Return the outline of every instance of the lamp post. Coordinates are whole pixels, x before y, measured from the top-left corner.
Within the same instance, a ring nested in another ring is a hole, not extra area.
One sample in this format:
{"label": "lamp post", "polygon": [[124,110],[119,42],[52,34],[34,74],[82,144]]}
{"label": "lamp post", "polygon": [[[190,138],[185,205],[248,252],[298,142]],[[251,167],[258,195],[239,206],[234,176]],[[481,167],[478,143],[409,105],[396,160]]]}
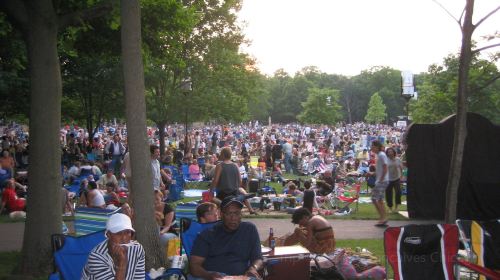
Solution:
{"label": "lamp post", "polygon": [[417,93],[415,90],[414,82],[414,78],[412,72],[408,71],[402,71],[401,74],[401,96],[405,99],[406,103],[405,105],[406,109],[407,123],[409,122],[409,103],[412,98],[417,97]]}
{"label": "lamp post", "polygon": [[[180,89],[182,93],[183,93],[187,101],[187,97],[188,93],[192,91],[192,82],[190,77],[187,78],[182,80],[180,85]],[[189,151],[188,142],[188,109],[186,105],[185,107],[185,131],[184,144],[185,144],[184,152],[185,156]]]}

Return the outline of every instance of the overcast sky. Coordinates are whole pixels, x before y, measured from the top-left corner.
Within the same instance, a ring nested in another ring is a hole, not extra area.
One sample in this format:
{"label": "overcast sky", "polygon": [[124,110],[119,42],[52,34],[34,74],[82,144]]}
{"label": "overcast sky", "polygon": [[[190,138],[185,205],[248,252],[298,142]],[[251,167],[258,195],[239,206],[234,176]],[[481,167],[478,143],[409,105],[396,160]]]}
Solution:
{"label": "overcast sky", "polygon": [[[278,68],[284,68],[290,75],[306,66],[317,66],[321,71],[332,74],[357,75],[362,71],[378,65],[387,66],[401,70],[408,70],[418,73],[427,71],[428,66],[434,63],[440,64],[448,54],[458,52],[461,44],[461,35],[458,24],[437,4],[431,0],[243,0],[243,7],[239,14],[239,19],[245,22],[244,32],[252,45],[241,49],[257,59],[258,66],[262,73],[272,75]],[[498,12],[476,30],[474,37],[479,40],[480,35],[491,34],[500,29],[500,12]],[[495,7],[500,5],[500,0],[476,0],[474,18],[475,23]],[[457,19],[465,4],[465,0],[439,0]]]}

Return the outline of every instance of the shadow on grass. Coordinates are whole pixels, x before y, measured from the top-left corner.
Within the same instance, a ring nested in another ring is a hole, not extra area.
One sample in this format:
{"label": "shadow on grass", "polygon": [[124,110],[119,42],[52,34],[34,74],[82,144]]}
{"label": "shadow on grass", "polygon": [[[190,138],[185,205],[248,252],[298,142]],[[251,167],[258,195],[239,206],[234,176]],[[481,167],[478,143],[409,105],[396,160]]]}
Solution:
{"label": "shadow on grass", "polygon": [[15,270],[21,261],[21,252],[15,251],[10,252],[0,252],[0,280],[22,280],[20,279],[27,280],[38,280],[47,279],[47,276],[39,277],[33,277],[21,275],[15,275]]}
{"label": "shadow on grass", "polygon": [[13,272],[15,267],[20,261],[21,257],[21,253],[13,251],[14,252],[4,252],[0,253],[0,279],[8,279],[8,276],[11,276]]}

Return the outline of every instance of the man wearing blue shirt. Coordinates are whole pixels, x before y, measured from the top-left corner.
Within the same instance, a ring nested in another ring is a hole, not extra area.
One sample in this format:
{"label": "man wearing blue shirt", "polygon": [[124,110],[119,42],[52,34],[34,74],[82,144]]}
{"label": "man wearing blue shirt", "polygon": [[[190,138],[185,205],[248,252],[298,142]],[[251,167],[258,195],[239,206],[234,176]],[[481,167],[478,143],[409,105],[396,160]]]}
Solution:
{"label": "man wearing blue shirt", "polygon": [[251,279],[261,279],[258,272],[263,266],[260,239],[257,230],[254,224],[241,221],[241,210],[244,204],[234,196],[230,196],[225,198],[221,204],[222,217],[222,221],[211,228],[204,231],[199,234],[194,243],[190,259],[190,271],[192,275],[198,279],[217,279],[221,278],[225,275],[245,275],[251,277]]}

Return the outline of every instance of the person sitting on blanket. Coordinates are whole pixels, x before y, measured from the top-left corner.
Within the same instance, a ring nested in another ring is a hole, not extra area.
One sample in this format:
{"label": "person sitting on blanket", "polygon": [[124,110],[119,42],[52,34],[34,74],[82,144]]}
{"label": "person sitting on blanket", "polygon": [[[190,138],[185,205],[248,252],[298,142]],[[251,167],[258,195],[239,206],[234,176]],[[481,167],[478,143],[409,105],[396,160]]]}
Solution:
{"label": "person sitting on blanket", "polygon": [[111,216],[107,222],[105,235],[107,239],[95,246],[90,253],[85,266],[82,272],[81,280],[106,279],[128,280],[137,279],[145,279],[145,252],[141,244],[133,239],[135,231],[132,226],[129,216],[121,213],[118,213]]}
{"label": "person sitting on blanket", "polygon": [[323,217],[318,215],[312,215],[308,209],[302,207],[295,211],[292,216],[292,223],[300,225],[295,230],[293,234],[286,236],[284,242],[283,246],[290,246],[299,243],[306,248],[312,253],[320,254],[329,253],[335,250],[335,241],[334,232],[330,222]]}
{"label": "person sitting on blanket", "polygon": [[219,279],[226,275],[245,275],[253,279],[261,279],[258,272],[262,268],[263,264],[259,234],[255,225],[249,222],[241,222],[243,203],[236,197],[232,196],[228,196],[221,202],[222,221],[217,223],[212,227],[201,232],[197,237],[194,243],[189,261],[191,274],[188,279]]}
{"label": "person sitting on blanket", "polygon": [[334,190],[335,186],[335,181],[334,177],[333,172],[332,170],[326,170],[319,178],[317,181],[317,194],[321,196],[325,196],[332,192]]}
{"label": "person sitting on blanket", "polygon": [[103,194],[101,192],[97,187],[97,185],[95,181],[90,181],[88,184],[87,188],[88,190],[86,198],[87,206],[87,207],[100,208],[104,208],[107,206],[106,205]]}
{"label": "person sitting on blanket", "polygon": [[26,202],[25,198],[19,198],[16,193],[15,188],[16,183],[14,179],[10,179],[6,181],[6,185],[2,193],[0,210],[0,214],[4,209],[6,209],[10,212],[19,211],[25,211],[26,209]]}

